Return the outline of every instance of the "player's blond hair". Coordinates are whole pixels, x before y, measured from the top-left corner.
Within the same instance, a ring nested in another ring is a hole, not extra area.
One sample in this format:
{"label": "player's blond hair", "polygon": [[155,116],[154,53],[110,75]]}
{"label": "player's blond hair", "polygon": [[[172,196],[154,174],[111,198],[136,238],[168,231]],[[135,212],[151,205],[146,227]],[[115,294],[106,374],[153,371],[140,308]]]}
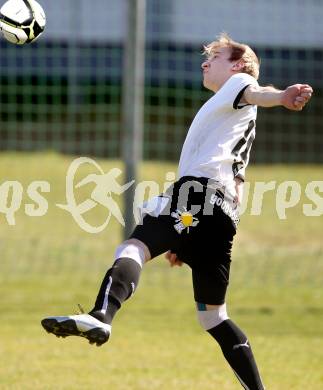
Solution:
{"label": "player's blond hair", "polygon": [[257,56],[253,50],[247,45],[234,41],[230,37],[227,33],[221,33],[216,40],[203,47],[204,49],[203,54],[209,58],[213,57],[216,50],[221,47],[228,47],[231,51],[231,55],[229,59],[231,61],[243,60],[244,66],[241,71],[248,74],[252,76],[257,80],[259,76],[259,72],[260,62]]}

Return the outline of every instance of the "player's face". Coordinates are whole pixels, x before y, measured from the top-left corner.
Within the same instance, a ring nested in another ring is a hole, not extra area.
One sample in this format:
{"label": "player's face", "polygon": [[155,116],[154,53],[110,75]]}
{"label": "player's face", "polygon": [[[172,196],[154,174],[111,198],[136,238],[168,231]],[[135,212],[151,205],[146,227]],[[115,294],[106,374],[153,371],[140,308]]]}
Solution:
{"label": "player's face", "polygon": [[229,60],[231,53],[230,49],[226,47],[219,47],[216,51],[212,57],[203,62],[201,66],[203,71],[203,84],[206,88],[211,90],[215,92],[219,90],[224,83],[231,77],[234,72],[234,63]]}

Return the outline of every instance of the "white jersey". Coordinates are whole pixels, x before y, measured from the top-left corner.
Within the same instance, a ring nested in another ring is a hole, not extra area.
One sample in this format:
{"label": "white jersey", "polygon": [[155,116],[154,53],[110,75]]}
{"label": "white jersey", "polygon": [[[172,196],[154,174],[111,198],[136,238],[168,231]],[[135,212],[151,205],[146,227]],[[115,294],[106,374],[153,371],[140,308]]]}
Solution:
{"label": "white jersey", "polygon": [[244,91],[249,85],[258,85],[256,79],[245,73],[239,73],[230,77],[217,93],[202,106],[196,115],[190,127],[183,146],[179,163],[179,177],[190,176],[212,178],[224,185],[227,191],[234,195],[235,191],[234,177],[239,177],[244,180],[246,166],[248,165],[250,148],[255,137],[255,124],[257,112],[257,106],[239,103]]}

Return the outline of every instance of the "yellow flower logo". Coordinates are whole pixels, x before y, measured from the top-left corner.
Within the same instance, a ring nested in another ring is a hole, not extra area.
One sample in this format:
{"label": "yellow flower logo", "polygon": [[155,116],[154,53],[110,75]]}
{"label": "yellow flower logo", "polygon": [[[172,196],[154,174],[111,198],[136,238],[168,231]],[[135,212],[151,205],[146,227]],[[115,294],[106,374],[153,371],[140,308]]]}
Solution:
{"label": "yellow flower logo", "polygon": [[172,212],[171,215],[175,219],[175,223],[174,227],[180,235],[183,230],[187,229],[187,233],[189,233],[189,229],[190,227],[194,227],[199,223],[198,219],[185,209],[186,210],[182,212],[178,210],[175,211],[177,212]]}

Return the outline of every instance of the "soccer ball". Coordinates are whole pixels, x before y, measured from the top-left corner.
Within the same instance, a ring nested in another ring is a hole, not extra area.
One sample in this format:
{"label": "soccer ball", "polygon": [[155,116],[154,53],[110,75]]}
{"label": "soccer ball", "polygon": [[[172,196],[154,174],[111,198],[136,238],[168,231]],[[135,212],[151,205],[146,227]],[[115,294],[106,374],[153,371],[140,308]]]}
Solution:
{"label": "soccer ball", "polygon": [[46,22],[46,16],[40,4],[34,0],[9,0],[0,8],[0,28],[5,39],[12,43],[20,45],[33,42],[41,35],[44,30]]}

